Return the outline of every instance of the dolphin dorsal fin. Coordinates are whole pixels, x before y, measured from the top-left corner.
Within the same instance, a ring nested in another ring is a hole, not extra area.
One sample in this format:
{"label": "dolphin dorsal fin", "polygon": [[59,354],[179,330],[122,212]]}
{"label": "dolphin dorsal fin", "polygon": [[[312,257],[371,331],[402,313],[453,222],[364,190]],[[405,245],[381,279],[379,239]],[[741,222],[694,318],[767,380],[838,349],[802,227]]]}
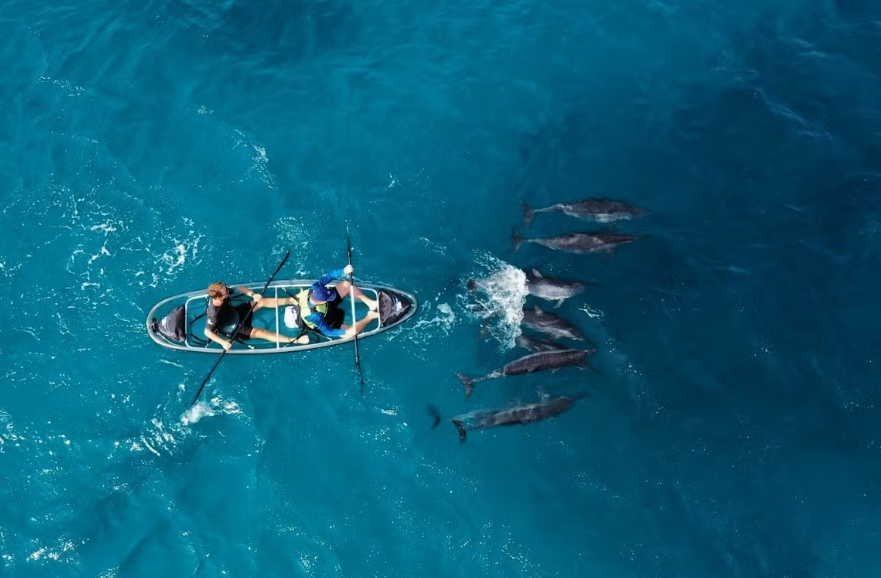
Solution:
{"label": "dolphin dorsal fin", "polygon": [[539,278],[543,278],[543,276],[537,269],[533,268],[532,271],[533,275],[534,275]]}

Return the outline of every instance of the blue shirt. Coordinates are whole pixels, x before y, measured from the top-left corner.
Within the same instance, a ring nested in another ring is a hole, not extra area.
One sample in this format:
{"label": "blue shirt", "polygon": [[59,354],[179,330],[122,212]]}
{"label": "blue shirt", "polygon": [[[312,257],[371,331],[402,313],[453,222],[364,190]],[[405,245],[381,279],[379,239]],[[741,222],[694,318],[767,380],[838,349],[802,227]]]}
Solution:
{"label": "blue shirt", "polygon": [[[305,319],[314,324],[321,333],[329,337],[341,337],[345,335],[346,330],[341,328],[336,329],[328,326],[325,316],[317,311],[315,311],[305,318]],[[344,273],[343,269],[338,269],[330,272],[311,285],[313,288],[318,285],[324,286],[342,277]],[[310,302],[310,307],[313,305]]]}

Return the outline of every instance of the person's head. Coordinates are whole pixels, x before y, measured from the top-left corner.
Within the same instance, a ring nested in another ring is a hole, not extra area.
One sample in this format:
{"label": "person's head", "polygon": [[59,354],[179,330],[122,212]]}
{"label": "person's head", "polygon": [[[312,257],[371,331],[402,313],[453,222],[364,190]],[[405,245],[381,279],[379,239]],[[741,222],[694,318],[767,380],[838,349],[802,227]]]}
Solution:
{"label": "person's head", "polygon": [[336,290],[317,284],[312,289],[312,294],[311,296],[314,303],[322,303],[331,301],[336,298]]}
{"label": "person's head", "polygon": [[208,296],[214,299],[223,299],[229,295],[229,290],[227,286],[222,282],[214,282],[208,286]]}

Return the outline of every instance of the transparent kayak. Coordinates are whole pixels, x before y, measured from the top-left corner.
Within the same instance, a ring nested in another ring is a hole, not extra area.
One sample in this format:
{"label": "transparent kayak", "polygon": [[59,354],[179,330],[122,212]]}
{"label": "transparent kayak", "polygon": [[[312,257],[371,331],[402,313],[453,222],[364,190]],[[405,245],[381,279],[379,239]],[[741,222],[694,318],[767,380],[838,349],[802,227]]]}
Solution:
{"label": "transparent kayak", "polygon": [[[207,288],[173,296],[159,302],[148,312],[146,324],[147,333],[154,342],[164,347],[178,350],[218,354],[223,348],[205,337],[204,332],[208,299]],[[360,281],[355,285],[367,296],[379,303],[380,318],[367,326],[358,336],[359,341],[395,327],[405,322],[416,313],[418,307],[416,298],[412,294],[383,284]],[[331,338],[309,331],[310,342],[306,344],[285,343],[279,344],[261,339],[250,339],[243,343],[236,341],[226,354],[255,354],[288,353],[331,346],[352,341],[350,337]],[[248,325],[265,329],[273,333],[296,337],[302,332],[292,321],[294,316],[287,309],[291,306],[283,306],[276,308],[262,308],[251,314]],[[309,288],[316,280],[294,280],[270,284],[262,295],[269,298],[295,297],[301,290]],[[344,324],[351,324],[351,302],[347,296],[338,307],[345,312]],[[356,298],[356,315],[359,320],[367,313],[367,307]],[[230,286],[243,286],[259,292],[263,289],[263,283],[242,283]],[[251,300],[243,296],[233,295],[233,305]],[[232,332],[233,326],[225,328],[228,336]]]}

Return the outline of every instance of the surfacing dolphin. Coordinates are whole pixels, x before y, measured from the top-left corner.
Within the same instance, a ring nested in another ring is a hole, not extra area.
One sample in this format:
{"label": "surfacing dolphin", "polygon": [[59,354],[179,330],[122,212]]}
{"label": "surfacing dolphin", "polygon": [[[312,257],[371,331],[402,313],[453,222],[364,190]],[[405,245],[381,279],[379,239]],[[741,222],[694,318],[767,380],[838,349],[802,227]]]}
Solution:
{"label": "surfacing dolphin", "polygon": [[553,313],[547,312],[537,306],[532,309],[527,308],[523,310],[523,315],[522,324],[528,327],[557,339],[565,338],[582,341],[586,340],[583,334],[572,323]]}
{"label": "surfacing dolphin", "polygon": [[471,379],[462,374],[455,374],[464,384],[466,400],[470,398],[476,383],[486,380],[509,376],[527,374],[542,371],[559,369],[566,366],[591,367],[583,361],[586,356],[595,353],[595,349],[564,349],[560,350],[547,351],[530,354],[508,363],[501,368],[481,377]]}
{"label": "surfacing dolphin", "polygon": [[524,223],[527,228],[531,225],[535,213],[551,212],[556,211],[577,218],[604,223],[608,223],[623,220],[627,220],[640,217],[646,214],[645,210],[623,202],[602,198],[591,198],[569,203],[559,203],[538,209],[533,209],[523,200]]}
{"label": "surfacing dolphin", "polygon": [[[503,410],[484,410],[454,417],[450,420],[456,427],[459,433],[461,444],[466,441],[467,431],[502,426],[525,424],[537,422],[560,414],[570,409],[576,401],[587,396],[587,393],[580,393],[572,396],[551,397],[536,403],[526,404]],[[433,430],[442,420],[439,410],[433,406],[429,406],[429,412],[434,418]]]}
{"label": "surfacing dolphin", "polygon": [[[539,298],[551,301],[556,301],[557,308],[567,299],[584,292],[585,284],[581,282],[559,278],[546,277],[535,268],[530,271],[523,270],[527,293]],[[466,284],[467,289],[471,292],[479,290],[488,290],[486,280],[480,279],[469,279]]]}
{"label": "surfacing dolphin", "polygon": [[585,285],[581,282],[543,276],[536,268],[529,271],[525,271],[527,290],[529,294],[542,299],[555,301],[557,302],[555,307],[559,307],[565,300],[579,294],[584,291]]}
{"label": "surfacing dolphin", "polygon": [[512,235],[512,240],[514,244],[514,252],[518,250],[523,243],[532,243],[544,246],[550,249],[579,254],[593,253],[603,251],[613,251],[618,245],[634,242],[648,237],[648,235],[632,236],[634,235],[605,232],[584,233],[580,232],[572,233],[546,238],[523,238],[514,227]]}

